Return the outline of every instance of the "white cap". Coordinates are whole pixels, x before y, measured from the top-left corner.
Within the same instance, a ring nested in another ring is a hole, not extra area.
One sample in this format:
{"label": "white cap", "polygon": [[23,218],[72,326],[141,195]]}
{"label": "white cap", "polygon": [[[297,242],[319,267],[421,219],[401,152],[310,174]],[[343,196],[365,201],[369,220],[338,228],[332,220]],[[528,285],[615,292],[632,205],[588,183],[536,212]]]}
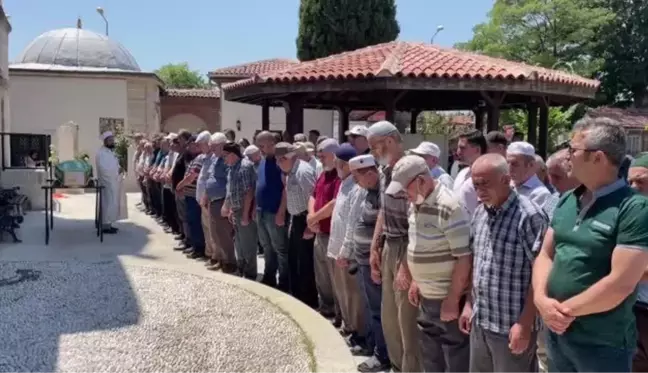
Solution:
{"label": "white cap", "polygon": [[210,138],[210,142],[214,144],[223,144],[227,142],[228,140],[226,136],[221,132],[217,132],[213,134],[212,134]]}
{"label": "white cap", "polygon": [[440,157],[441,153],[440,148],[435,144],[431,142],[424,141],[419,144],[416,148],[410,150],[410,154],[411,153],[418,155],[427,155],[436,157]]}
{"label": "white cap", "polygon": [[347,135],[351,135],[358,136],[367,137],[368,133],[368,129],[366,126],[362,125],[356,125],[344,134]]}
{"label": "white cap", "polygon": [[243,153],[244,156],[249,156],[254,154],[260,151],[260,150],[257,146],[253,145],[248,145],[250,146],[246,147]]}
{"label": "white cap", "polygon": [[507,155],[523,155],[533,157],[535,157],[535,151],[534,147],[530,143],[522,141],[517,141],[519,142],[514,142],[509,145],[507,149]]}
{"label": "white cap", "polygon": [[369,154],[364,154],[352,158],[347,162],[351,171],[376,166],[375,160],[373,156]]}
{"label": "white cap", "polygon": [[101,140],[103,141],[109,137],[113,137],[114,136],[112,132],[111,131],[107,131],[103,133],[102,133],[100,137]]}
{"label": "white cap", "polygon": [[398,129],[394,125],[388,121],[380,121],[375,123],[368,128],[367,135],[367,139],[374,136],[378,136],[380,137],[384,136],[388,136],[394,133],[398,133]]}
{"label": "white cap", "polygon": [[209,133],[208,131],[204,131],[197,135],[195,143],[202,143],[209,142],[211,138],[211,133]]}
{"label": "white cap", "polygon": [[170,133],[164,138],[168,140],[173,140],[177,138],[179,136],[175,133]]}

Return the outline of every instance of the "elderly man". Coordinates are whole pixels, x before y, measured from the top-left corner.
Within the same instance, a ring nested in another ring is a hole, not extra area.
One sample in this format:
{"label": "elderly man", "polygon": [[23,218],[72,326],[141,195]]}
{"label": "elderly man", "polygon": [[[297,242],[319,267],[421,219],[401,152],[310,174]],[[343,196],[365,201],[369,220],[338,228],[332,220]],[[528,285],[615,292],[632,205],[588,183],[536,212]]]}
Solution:
{"label": "elderly man", "polygon": [[339,307],[336,303],[332,283],[335,267],[335,259],[327,257],[327,251],[331,228],[331,218],[341,181],[335,167],[335,153],[340,146],[335,139],[328,139],[319,145],[319,155],[322,162],[323,171],[316,181],[312,196],[310,197],[307,221],[309,229],[316,234],[314,246],[314,265],[316,284],[319,296],[319,312],[326,317],[335,317],[334,323],[338,326],[340,321]]}
{"label": "elderly man", "polygon": [[547,216],[539,206],[526,197],[519,194],[511,187],[507,161],[502,155],[490,153],[480,157],[472,165],[472,182],[482,203],[478,206],[472,219],[471,230],[472,251],[474,256],[472,279],[472,297],[465,305],[460,320],[460,328],[466,333],[470,333],[470,372],[530,372],[537,371],[536,345],[538,328],[531,284],[532,267],[548,225]]}
{"label": "elderly man", "polygon": [[135,170],[142,194],[142,209],[147,212],[151,210],[151,203],[148,192],[147,188],[147,184],[146,169],[152,155],[153,148],[152,143],[146,140],[142,140],[141,144],[142,150],[139,155],[139,158],[136,165]]}
{"label": "elderly man", "polygon": [[263,158],[260,149],[255,145],[250,145],[243,150],[243,155],[248,159],[255,165],[255,169],[257,169],[260,163]]}
{"label": "elderly man", "polygon": [[309,142],[302,143],[306,149],[307,155],[307,162],[314,168],[316,172],[316,176],[319,178],[323,171],[322,163],[318,159],[315,155],[315,147],[313,143]]}
{"label": "elderly man", "polygon": [[[638,372],[643,372],[648,371],[648,280],[648,275],[645,273],[641,282],[638,286],[637,301],[634,306],[634,313],[636,318],[637,328],[637,350],[633,360],[633,371]],[[628,182],[632,188],[644,196],[648,196],[648,154],[642,154],[631,162],[628,172]]]}
{"label": "elderly man", "polygon": [[506,157],[509,167],[512,184],[518,193],[528,198],[539,206],[544,207],[551,194],[545,185],[537,176],[536,171],[535,149],[531,144],[521,141],[511,143],[507,149],[507,153]]}
{"label": "elderly man", "polygon": [[[406,250],[408,242],[408,215],[409,203],[404,195],[394,196],[388,195],[383,192],[380,212],[371,246],[370,259],[372,278],[376,283],[382,282],[382,317],[384,334],[391,362],[396,370],[408,372],[419,371],[420,367],[417,325],[416,324],[417,308],[410,304],[407,297],[411,281],[405,268],[406,262]],[[391,181],[393,167],[404,154],[402,137],[395,126],[386,120],[374,124],[369,128],[368,137],[372,155],[383,167],[381,181],[381,190],[384,191]]]}
{"label": "elderly man", "polygon": [[254,197],[256,174],[253,163],[247,159],[243,158],[239,144],[229,142],[224,145],[221,155],[229,169],[228,173],[226,198],[221,211],[221,215],[228,218],[233,222],[235,234],[235,245],[239,274],[250,280],[257,280],[257,262],[256,258],[257,240],[257,231],[256,224],[252,216],[252,205]]}
{"label": "elderly man", "polygon": [[423,141],[415,148],[410,150],[409,153],[422,157],[425,161],[430,171],[430,173],[433,178],[452,190],[454,182],[453,180],[439,164],[439,157],[441,153],[440,149],[435,143]]}
{"label": "elderly man", "polygon": [[344,134],[348,137],[349,142],[356,150],[358,154],[368,154],[370,151],[368,141],[367,139],[368,129],[365,125],[356,125]]}
{"label": "elderly man", "polygon": [[262,283],[272,287],[277,286],[277,271],[279,271],[279,289],[288,292],[289,288],[289,276],[286,227],[286,196],[284,192],[284,186],[281,169],[279,168],[275,154],[276,138],[272,132],[264,131],[257,135],[257,144],[264,156],[258,167],[255,201],[257,209],[256,218],[260,243],[263,248],[265,265]]}
{"label": "elderly man", "polygon": [[467,166],[458,173],[454,181],[453,190],[454,194],[458,197],[469,217],[473,217],[472,216],[479,203],[475,189],[472,184],[471,175],[471,164],[480,156],[487,153],[487,143],[485,138],[480,131],[474,131],[460,136],[458,141],[456,154],[459,162]]}
{"label": "elderly man", "polygon": [[221,211],[226,197],[227,189],[227,179],[229,168],[223,156],[223,150],[224,146],[227,142],[227,138],[223,133],[217,132],[212,135],[210,139],[210,150],[213,156],[211,164],[207,169],[207,178],[205,184],[205,192],[201,204],[208,213],[208,227],[204,229],[204,233],[212,242],[212,250],[207,267],[210,270],[215,270],[222,269],[223,272],[230,273],[235,272],[237,267],[234,244],[232,239],[233,235],[233,228],[228,218],[222,216]]}
{"label": "elderly man", "polygon": [[190,234],[190,243],[192,248],[184,251],[190,259],[207,260],[205,253],[205,239],[202,222],[202,211],[198,198],[197,200],[198,179],[204,163],[204,158],[203,150],[208,149],[208,145],[211,135],[206,130],[189,141],[188,148],[190,162],[186,169],[184,177],[176,187],[176,192],[184,194],[185,204],[185,216]]}
{"label": "elderly man", "polygon": [[200,152],[199,158],[200,166],[196,182],[196,200],[199,202],[201,210],[201,222],[205,245],[205,258],[207,267],[215,264],[213,259],[217,255],[215,246],[210,231],[210,222],[211,216],[209,202],[209,198],[206,193],[207,182],[209,178],[212,165],[215,159],[210,146],[212,135],[207,131],[203,131],[198,136],[197,145]]}
{"label": "elderly man", "polygon": [[305,134],[301,133],[299,133],[294,135],[293,140],[294,143],[302,143],[308,141],[308,139]]}
{"label": "elderly man", "polygon": [[499,131],[491,131],[486,135],[486,139],[488,147],[488,153],[494,153],[499,154],[505,157],[507,151],[508,141],[505,134]]}
{"label": "elderly man", "polygon": [[191,248],[190,239],[190,233],[189,226],[186,219],[186,205],[183,191],[177,189],[177,185],[182,181],[186,172],[187,168],[194,156],[188,151],[188,143],[193,140],[190,132],[186,130],[182,130],[178,133],[178,137],[173,142],[178,152],[178,155],[171,171],[171,179],[172,189],[174,192],[176,200],[177,215],[182,234],[176,237],[181,243],[177,246],[173,250],[188,252]]}
{"label": "elderly man", "polygon": [[625,132],[618,122],[605,118],[586,118],[576,123],[568,148],[572,174],[583,184],[562,197],[554,213],[550,228],[544,238],[542,249],[533,267],[533,285],[536,306],[548,330],[547,347],[550,371],[570,371],[575,372],[604,371],[629,372],[632,368],[631,364],[637,338],[633,308],[636,299],[635,290],[648,264],[648,200],[631,189],[619,175],[619,167],[625,156],[626,144]]}
{"label": "elderly man", "polygon": [[535,158],[536,170],[536,175],[549,191],[552,195],[555,191],[549,180],[548,175],[548,169],[546,164],[544,160],[540,155],[536,154],[534,158]]}
{"label": "elderly man", "polygon": [[171,184],[167,176],[178,154],[171,149],[171,141],[177,137],[177,134],[171,133],[166,136],[163,141],[163,151],[166,153],[164,157],[161,165],[158,170],[157,178],[162,185],[162,199],[163,219],[166,226],[165,232],[177,234],[179,230],[177,226],[175,198],[171,189]]}
{"label": "elderly man", "polygon": [[[349,168],[348,161],[357,155],[355,148],[350,143],[343,143],[336,152],[336,166],[338,174],[342,182],[337,196],[332,218],[331,234],[327,252],[328,256],[335,259],[337,264],[334,271],[333,284],[344,324],[344,331],[350,334],[347,342],[351,347],[354,354],[362,355],[370,353],[366,345],[366,323],[364,311],[365,309],[357,280],[353,276],[352,269],[350,261],[354,258],[354,242],[353,238],[355,225],[361,211],[361,202],[365,199],[366,190],[357,186]],[[353,266],[357,266],[354,262]]]}
{"label": "elderly man", "polygon": [[547,175],[549,182],[554,188],[556,192],[555,196],[559,197],[567,192],[580,186],[580,182],[575,178],[571,172],[569,161],[569,153],[568,149],[561,149],[550,156],[547,161]]}
{"label": "elderly man", "polygon": [[469,246],[470,226],[464,211],[458,199],[449,188],[433,178],[425,161],[413,154],[400,159],[394,167],[391,182],[386,191],[390,195],[406,194],[411,204],[409,220],[409,234],[410,240],[407,251],[407,268],[411,273],[412,279],[408,296],[411,303],[419,308],[418,321],[421,363],[423,372],[467,372],[469,367],[469,338],[459,330],[458,320],[471,274],[472,258]]}
{"label": "elderly man", "polygon": [[[313,192],[316,180],[315,170],[307,163],[299,159],[294,145],[283,142],[276,145],[275,153],[277,163],[286,176],[286,184],[287,210],[291,217],[288,248],[289,276],[288,280],[290,292],[295,297],[314,309],[318,308],[318,299],[315,281],[313,252],[314,234],[307,228],[307,216],[309,199]],[[280,278],[280,283],[287,281]]]}
{"label": "elderly man", "polygon": [[147,212],[150,215],[154,216],[156,220],[160,221],[162,214],[162,208],[161,185],[155,178],[155,173],[162,160],[164,155],[160,146],[162,139],[161,134],[156,134],[153,139],[153,153],[146,168],[147,187],[151,204],[151,210]]}
{"label": "elderly man", "polygon": [[117,233],[118,229],[113,227],[113,223],[118,219],[120,204],[120,177],[121,169],[119,161],[114,152],[115,145],[113,133],[109,131],[102,134],[101,138],[103,145],[96,154],[97,176],[99,183],[103,188],[101,195],[101,208],[102,212],[101,219],[102,231],[107,234],[113,234]]}
{"label": "elderly man", "polygon": [[353,225],[353,258],[357,264],[358,270],[356,276],[364,303],[365,310],[366,344],[371,353],[371,357],[360,364],[357,369],[361,372],[377,372],[390,370],[390,363],[381,322],[381,314],[382,292],[381,285],[371,280],[371,269],[369,263],[372,240],[381,206],[380,174],[373,155],[358,155],[349,161],[349,168],[359,187],[366,190],[365,199],[360,202],[360,209],[357,221],[349,223]]}

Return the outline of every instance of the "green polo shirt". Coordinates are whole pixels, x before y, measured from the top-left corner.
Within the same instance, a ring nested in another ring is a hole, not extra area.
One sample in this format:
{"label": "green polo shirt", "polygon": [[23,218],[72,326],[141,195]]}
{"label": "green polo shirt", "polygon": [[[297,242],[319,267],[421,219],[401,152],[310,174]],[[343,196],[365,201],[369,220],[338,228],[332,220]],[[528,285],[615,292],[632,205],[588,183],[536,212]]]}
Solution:
{"label": "green polo shirt", "polygon": [[[581,207],[579,200],[586,188],[581,187],[565,194],[558,203],[551,224],[554,231],[555,252],[552,270],[549,277],[547,291],[549,296],[559,301],[563,301],[581,293],[610,273],[612,253],[616,246],[620,246],[648,250],[648,200],[631,189],[624,180],[620,180],[595,192],[591,203]],[[614,309],[606,312],[577,317],[564,334],[564,337],[577,343],[614,346],[621,348],[634,348],[636,341],[636,333],[635,318],[632,310],[637,293],[630,296]]]}

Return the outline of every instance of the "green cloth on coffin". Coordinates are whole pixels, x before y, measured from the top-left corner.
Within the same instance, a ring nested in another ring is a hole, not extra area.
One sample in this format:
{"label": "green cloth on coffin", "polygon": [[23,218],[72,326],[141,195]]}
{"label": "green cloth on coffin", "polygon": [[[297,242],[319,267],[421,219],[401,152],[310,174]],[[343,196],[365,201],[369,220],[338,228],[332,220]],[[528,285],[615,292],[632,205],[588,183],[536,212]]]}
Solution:
{"label": "green cloth on coffin", "polygon": [[55,185],[58,187],[62,187],[69,186],[64,183],[65,177],[65,173],[72,172],[83,172],[85,176],[84,181],[82,187],[90,186],[89,184],[92,179],[93,171],[92,166],[88,162],[81,160],[68,160],[60,163],[56,165],[54,169],[55,173],[54,177],[55,179]]}

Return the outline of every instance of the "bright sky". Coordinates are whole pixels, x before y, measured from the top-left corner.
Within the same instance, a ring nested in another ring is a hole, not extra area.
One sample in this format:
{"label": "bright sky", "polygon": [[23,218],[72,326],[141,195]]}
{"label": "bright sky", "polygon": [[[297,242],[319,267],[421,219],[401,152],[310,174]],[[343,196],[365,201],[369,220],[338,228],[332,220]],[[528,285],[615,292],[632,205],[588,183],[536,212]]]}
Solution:
{"label": "bright sky", "polygon": [[[100,32],[105,30],[104,22],[96,10],[97,5],[103,7],[108,20],[110,37],[122,43],[133,55],[143,70],[151,71],[166,63],[188,62],[192,68],[206,73],[212,69],[269,58],[296,58],[295,40],[297,35],[299,0],[75,0],[4,0],[5,11],[9,15],[13,30],[10,35],[9,48],[10,61],[14,60],[29,42],[42,33],[53,29],[76,26],[77,16],[82,18],[84,28]],[[401,30],[399,39],[409,41],[428,41],[439,24],[446,28],[436,36],[435,43],[446,46],[471,38],[473,25],[483,22],[494,0],[397,0],[397,16]]]}

